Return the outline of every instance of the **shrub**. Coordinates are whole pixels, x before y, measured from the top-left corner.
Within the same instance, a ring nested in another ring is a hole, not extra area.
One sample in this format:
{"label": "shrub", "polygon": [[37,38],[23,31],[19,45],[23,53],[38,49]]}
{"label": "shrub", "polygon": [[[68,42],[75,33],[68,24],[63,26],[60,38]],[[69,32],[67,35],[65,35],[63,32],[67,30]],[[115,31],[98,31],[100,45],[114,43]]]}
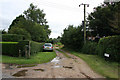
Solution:
{"label": "shrub", "polygon": [[31,50],[31,55],[32,55],[38,52],[42,52],[43,48],[43,43],[40,43],[32,41],[30,43],[30,49],[31,47],[30,52]]}
{"label": "shrub", "polygon": [[[30,54],[32,55],[38,52],[41,52],[43,48],[43,43],[40,43],[32,41],[27,41],[28,40],[24,41],[19,41],[18,46],[21,51],[22,56],[25,56],[25,49],[26,45],[29,46],[29,42],[30,42]],[[29,49],[28,48],[28,50],[29,50]]]}
{"label": "shrub", "polygon": [[20,54],[21,52],[21,56],[25,56],[25,45],[29,45],[29,41],[24,41],[26,40],[22,41],[19,41],[18,45],[18,49],[21,50]]}
{"label": "shrub", "polygon": [[18,47],[17,46],[18,42],[0,42],[0,46],[2,43],[2,54],[5,55],[14,56],[12,57],[18,56]]}
{"label": "shrub", "polygon": [[22,40],[23,40],[24,35],[23,37],[23,35],[11,34],[2,34],[2,41],[15,42]]}
{"label": "shrub", "polygon": [[103,53],[108,53],[110,56],[110,60],[118,61],[120,59],[119,55],[120,57],[120,45],[119,47],[120,43],[120,36],[109,36],[107,37],[101,38],[98,44],[100,48],[102,47],[103,49],[100,49],[102,50],[101,53],[99,49],[99,52],[98,53],[103,56],[105,54]]}
{"label": "shrub", "polygon": [[84,44],[81,51],[84,53],[89,54],[96,54],[96,50],[97,44],[98,43],[94,42],[88,41],[90,42],[86,42],[86,44]]}
{"label": "shrub", "polygon": [[[30,42],[30,54],[32,55],[38,52],[41,52],[43,48],[43,43],[40,43],[32,41],[19,41],[20,42],[0,42],[1,45],[2,43],[2,54],[5,55],[16,57],[20,56],[19,55],[19,49],[21,52],[20,53],[23,58],[25,55],[25,48],[27,44],[29,47],[29,42]],[[29,51],[29,48],[28,49]]]}

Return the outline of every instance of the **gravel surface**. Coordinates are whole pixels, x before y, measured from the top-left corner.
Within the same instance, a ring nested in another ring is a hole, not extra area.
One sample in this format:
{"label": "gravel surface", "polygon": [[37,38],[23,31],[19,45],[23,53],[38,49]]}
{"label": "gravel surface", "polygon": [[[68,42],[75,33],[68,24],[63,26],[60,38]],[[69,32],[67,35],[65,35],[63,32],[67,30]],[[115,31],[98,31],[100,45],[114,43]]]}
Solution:
{"label": "gravel surface", "polygon": [[42,64],[38,64],[38,65],[33,67],[29,67],[17,68],[17,65],[15,65],[9,66],[8,64],[4,64],[2,65],[3,75],[1,75],[5,78],[14,78],[12,77],[19,78],[85,78],[89,80],[94,80],[96,78],[104,78],[104,77],[96,73],[81,59],[75,56],[68,53],[67,54],[71,57],[69,58],[65,57],[63,54],[56,50],[55,51],[57,55],[58,56],[51,61],[52,62]]}

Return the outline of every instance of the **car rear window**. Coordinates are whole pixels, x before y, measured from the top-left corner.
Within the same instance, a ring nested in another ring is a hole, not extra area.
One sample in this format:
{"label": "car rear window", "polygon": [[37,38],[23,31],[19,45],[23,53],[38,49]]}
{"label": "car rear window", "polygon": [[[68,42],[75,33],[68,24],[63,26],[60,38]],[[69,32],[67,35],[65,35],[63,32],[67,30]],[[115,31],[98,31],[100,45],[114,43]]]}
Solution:
{"label": "car rear window", "polygon": [[45,46],[51,46],[51,44],[45,44]]}

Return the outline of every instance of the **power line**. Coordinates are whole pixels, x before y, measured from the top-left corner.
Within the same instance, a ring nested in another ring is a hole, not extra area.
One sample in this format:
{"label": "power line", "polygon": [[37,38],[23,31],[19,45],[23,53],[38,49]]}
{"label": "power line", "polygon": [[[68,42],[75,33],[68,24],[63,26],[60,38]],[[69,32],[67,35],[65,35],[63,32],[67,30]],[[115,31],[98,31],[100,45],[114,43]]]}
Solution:
{"label": "power line", "polygon": [[72,11],[79,12],[78,9],[78,8],[73,7],[64,5],[62,4],[51,2],[47,1],[47,2],[40,0],[39,5],[51,7],[53,8],[60,9],[68,11]]}

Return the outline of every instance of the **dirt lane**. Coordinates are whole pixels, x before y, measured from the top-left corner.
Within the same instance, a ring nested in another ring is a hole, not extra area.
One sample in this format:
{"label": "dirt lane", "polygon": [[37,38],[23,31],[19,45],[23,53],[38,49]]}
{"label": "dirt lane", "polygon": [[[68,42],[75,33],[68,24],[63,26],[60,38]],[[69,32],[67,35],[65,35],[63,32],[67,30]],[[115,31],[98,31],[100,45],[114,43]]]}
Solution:
{"label": "dirt lane", "polygon": [[[97,74],[92,70],[90,68],[84,61],[77,57],[68,53],[67,54],[72,58],[66,58],[63,54],[56,50],[55,51],[57,55],[58,56],[51,61],[51,62],[43,64],[38,64],[37,66],[31,67],[15,68],[18,66],[16,65],[10,66],[10,68],[6,68],[6,66],[9,64],[3,64],[2,67],[3,65],[2,70],[3,70],[2,72],[6,74],[11,75],[11,76],[14,75],[13,77],[20,78],[87,78],[89,80],[95,80],[92,78],[105,78],[103,77],[102,76]],[[3,76],[4,79],[7,76]]]}

